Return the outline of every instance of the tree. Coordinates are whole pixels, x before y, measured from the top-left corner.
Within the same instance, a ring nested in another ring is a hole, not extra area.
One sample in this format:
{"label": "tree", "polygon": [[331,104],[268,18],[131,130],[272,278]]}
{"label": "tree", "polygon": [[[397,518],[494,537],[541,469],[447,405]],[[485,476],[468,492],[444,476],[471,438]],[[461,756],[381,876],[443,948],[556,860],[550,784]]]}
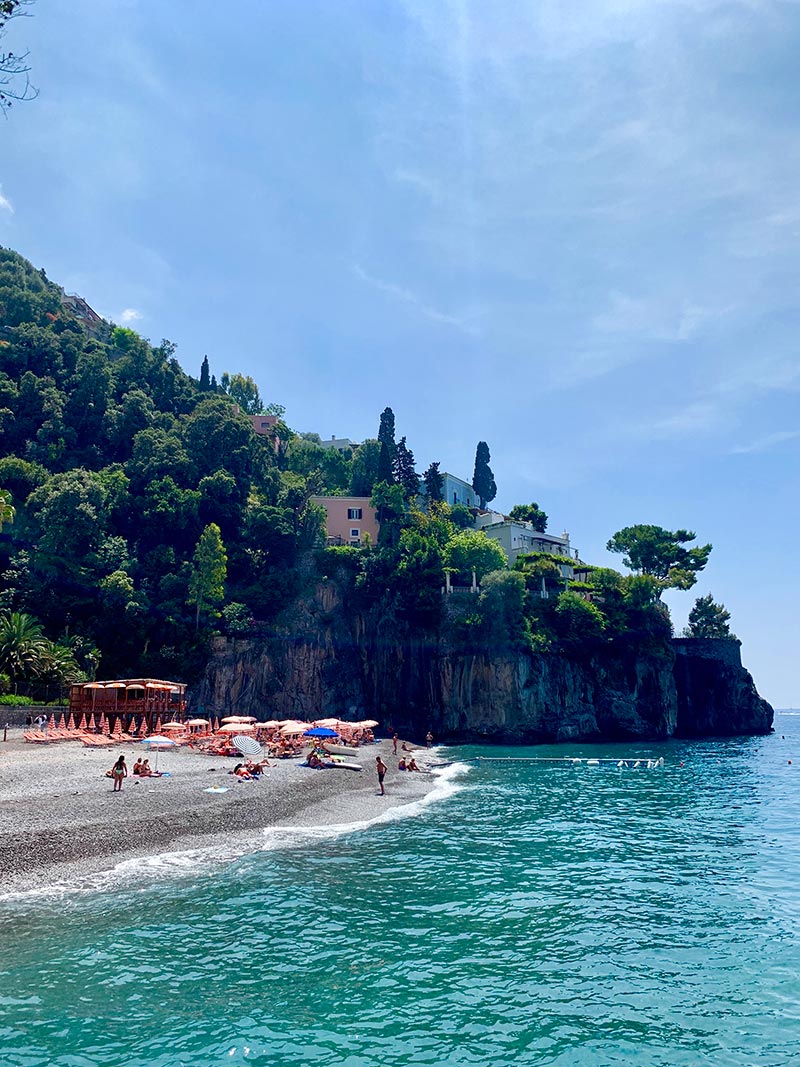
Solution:
{"label": "tree", "polygon": [[415,469],[415,462],[413,453],[406,445],[406,438],[404,435],[398,444],[396,449],[394,469],[395,479],[402,488],[407,500],[414,500],[420,492],[420,479]]}
{"label": "tree", "polygon": [[660,589],[672,588],[687,589],[694,585],[697,580],[697,573],[705,567],[712,548],[711,544],[689,548],[682,547],[697,538],[695,533],[684,529],[670,531],[655,525],[640,524],[619,530],[607,543],[608,551],[627,554],[623,556],[623,563],[632,570],[657,579]]}
{"label": "tree", "polygon": [[585,600],[574,592],[568,591],[560,593],[555,611],[556,630],[560,640],[565,647],[576,651],[596,644],[602,636],[605,628],[605,621],[601,612],[593,603]]}
{"label": "tree", "polygon": [[497,493],[497,488],[492,471],[489,465],[490,459],[490,452],[486,442],[480,441],[477,446],[472,486],[480,501],[481,508],[485,508],[487,503],[494,499]]}
{"label": "tree", "polygon": [[209,391],[211,387],[210,378],[210,372],[208,356],[205,355],[202,362],[199,383],[199,387],[201,391]]}
{"label": "tree", "polygon": [[220,384],[224,392],[228,394],[238,405],[241,410],[248,415],[263,414],[264,407],[260,397],[258,388],[252,377],[243,375],[238,373],[231,375],[226,372],[222,375]]}
{"label": "tree", "polygon": [[385,482],[378,482],[374,488],[370,503],[376,510],[376,516],[379,523],[379,545],[396,545],[399,539],[400,522],[405,514],[406,504],[402,487]]}
{"label": "tree", "polygon": [[378,470],[381,444],[375,439],[367,439],[356,449],[353,455],[350,483],[350,494],[354,496],[371,496],[378,479]]}
{"label": "tree", "polygon": [[545,532],[547,527],[548,517],[546,513],[540,509],[538,504],[534,502],[526,505],[516,505],[510,510],[509,517],[513,520],[530,523],[537,532]]}
{"label": "tree", "polygon": [[0,616],[0,670],[10,676],[14,680],[27,680],[36,676],[48,643],[41,626],[33,616],[24,613],[8,612]]}
{"label": "tree", "polygon": [[194,553],[192,574],[190,578],[188,604],[196,607],[196,631],[199,627],[201,612],[209,612],[224,601],[224,590],[227,573],[227,555],[223,544],[219,527],[212,522],[206,527],[201,535]]}
{"label": "tree", "polygon": [[423,481],[425,488],[425,493],[429,503],[434,502],[439,502],[444,500],[444,478],[440,471],[440,462],[432,462],[428,467],[423,474]]}
{"label": "tree", "polygon": [[[38,90],[31,85],[28,75],[31,69],[27,62],[29,54],[27,51],[21,54],[0,51],[0,110],[8,110],[15,101],[25,101],[33,99],[38,95]],[[30,5],[33,0],[0,0],[0,41],[6,36],[6,25],[9,20],[24,14],[19,8]]]}
{"label": "tree", "polygon": [[13,523],[15,515],[15,510],[13,506],[11,494],[6,490],[0,490],[0,531],[5,524]]}
{"label": "tree", "polygon": [[380,417],[380,425],[377,439],[380,445],[377,481],[393,484],[395,480],[394,473],[397,447],[395,443],[395,417],[391,407],[386,407]]}
{"label": "tree", "polygon": [[499,543],[482,532],[466,530],[456,534],[450,539],[445,548],[445,564],[448,569],[456,573],[463,579],[470,579],[474,573],[477,582],[481,581],[486,574],[499,570],[506,570],[508,563],[506,555]]}
{"label": "tree", "polygon": [[715,603],[711,594],[698,598],[689,614],[685,636],[696,638],[735,638],[729,627],[730,614],[722,604]]}

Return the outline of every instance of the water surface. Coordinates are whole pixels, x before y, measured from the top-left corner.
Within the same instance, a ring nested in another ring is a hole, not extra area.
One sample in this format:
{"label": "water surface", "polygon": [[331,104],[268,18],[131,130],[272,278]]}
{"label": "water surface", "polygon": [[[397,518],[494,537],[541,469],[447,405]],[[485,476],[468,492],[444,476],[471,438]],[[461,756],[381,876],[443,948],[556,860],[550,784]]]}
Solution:
{"label": "water surface", "polygon": [[716,1067],[775,1067],[796,1062],[800,1039],[800,830],[800,716],[778,716],[772,737],[657,745],[451,750],[451,757],[555,754],[665,756],[664,770],[544,766],[519,762],[469,764],[452,795],[409,818],[330,838],[303,839],[225,864],[165,865],[160,875],[133,870],[104,889],[0,903],[0,1063],[5,1067],[165,1067],[226,1064],[459,1065],[695,1065],[705,1058]]}

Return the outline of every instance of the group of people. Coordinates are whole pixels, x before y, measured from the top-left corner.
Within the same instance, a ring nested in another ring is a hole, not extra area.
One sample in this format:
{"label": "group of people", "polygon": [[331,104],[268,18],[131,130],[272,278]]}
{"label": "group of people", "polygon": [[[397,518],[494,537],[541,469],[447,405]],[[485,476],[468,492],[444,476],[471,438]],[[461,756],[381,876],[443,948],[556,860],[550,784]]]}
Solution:
{"label": "group of people", "polygon": [[[106,777],[113,779],[113,792],[121,792],[123,780],[128,776],[128,770],[124,755],[120,755],[110,770],[106,772]],[[151,768],[148,759],[138,758],[132,768],[132,775],[139,777],[161,777],[162,773]]]}
{"label": "group of people", "polygon": [[413,771],[421,771],[415,760],[413,755],[408,756],[402,756],[398,762],[398,770]]}
{"label": "group of people", "polygon": [[265,769],[273,766],[266,758],[259,761],[255,761],[248,759],[244,762],[236,765],[233,770],[228,772],[236,777],[240,780],[257,780],[264,773]]}
{"label": "group of people", "polygon": [[162,777],[161,772],[155,771],[150,767],[148,759],[143,759],[139,758],[133,766],[132,770],[132,774],[142,777]]}

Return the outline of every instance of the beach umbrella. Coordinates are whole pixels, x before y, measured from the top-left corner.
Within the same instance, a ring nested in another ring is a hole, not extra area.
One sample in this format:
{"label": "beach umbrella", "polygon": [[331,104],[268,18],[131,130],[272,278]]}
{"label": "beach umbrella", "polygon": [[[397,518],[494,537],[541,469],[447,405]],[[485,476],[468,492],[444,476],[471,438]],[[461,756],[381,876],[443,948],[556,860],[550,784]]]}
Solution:
{"label": "beach umbrella", "polygon": [[178,731],[183,732],[185,729],[184,724],[179,723],[175,722],[171,722],[164,725],[163,728],[164,731]]}
{"label": "beach umbrella", "polygon": [[93,681],[95,682],[85,683],[83,687],[85,689],[93,689],[104,688],[104,683]]}
{"label": "beach umbrella", "polygon": [[235,723],[228,723],[228,724],[221,726],[217,732],[221,734],[231,734],[250,733],[255,731],[255,727],[249,724]]}
{"label": "beach umbrella", "polygon": [[79,730],[84,731],[87,729],[87,722],[85,712],[82,715],[79,725]]}
{"label": "beach umbrella", "polygon": [[137,723],[135,717],[136,716],[132,716],[131,721],[129,725],[129,733],[133,735],[137,734]]}
{"label": "beach umbrella", "polygon": [[76,727],[74,715],[71,711],[68,722],[67,729],[75,731]]}
{"label": "beach umbrella", "polygon": [[233,716],[228,716],[224,717],[220,720],[223,724],[240,722],[251,721],[243,716]]}
{"label": "beach umbrella", "polygon": [[315,720],[313,724],[316,727],[326,727],[331,728],[339,725],[340,720],[336,718],[326,718]]}
{"label": "beach umbrella", "polygon": [[148,732],[147,724],[146,720],[146,716],[143,715],[140,723],[139,732],[139,737],[146,737]]}
{"label": "beach umbrella", "polygon": [[157,720],[155,729],[157,734],[160,734],[162,729],[162,721],[160,715],[159,716]]}
{"label": "beach umbrella", "polygon": [[379,725],[377,720],[364,720],[358,724],[360,727],[367,728],[373,728]]}
{"label": "beach umbrella", "polygon": [[143,745],[147,746],[149,751],[153,751],[156,753],[154,770],[157,770],[158,764],[158,752],[167,749],[176,747],[176,742],[172,739],[162,735],[155,734],[141,742]]}
{"label": "beach umbrella", "polygon": [[144,691],[145,687],[142,683],[132,683],[124,687],[128,690]]}
{"label": "beach umbrella", "polygon": [[117,716],[115,722],[113,731],[114,735],[120,736],[123,732],[122,725],[122,721],[120,716]]}
{"label": "beach umbrella", "polygon": [[339,736],[336,731],[327,727],[315,727],[305,731],[303,736],[315,738],[334,738]]}
{"label": "beach umbrella", "polygon": [[103,687],[109,689],[114,688],[121,688],[125,690],[126,686],[125,682],[119,681],[115,681],[104,684],[106,685]]}
{"label": "beach umbrella", "polygon": [[187,720],[186,725],[193,726],[210,725],[210,721],[206,719],[198,718]]}
{"label": "beach umbrella", "polygon": [[220,723],[218,718],[215,718],[214,723],[214,730],[215,732],[219,731],[220,727]]}
{"label": "beach umbrella", "polygon": [[308,729],[309,724],[301,723],[286,723],[279,731],[282,736],[292,736],[302,734]]}
{"label": "beach umbrella", "polygon": [[236,736],[232,738],[232,745],[242,754],[251,756],[261,754],[261,746],[256,740],[251,737],[245,736]]}
{"label": "beach umbrella", "polygon": [[88,729],[93,732],[96,730],[96,723],[94,714],[92,711],[89,721],[88,725]]}

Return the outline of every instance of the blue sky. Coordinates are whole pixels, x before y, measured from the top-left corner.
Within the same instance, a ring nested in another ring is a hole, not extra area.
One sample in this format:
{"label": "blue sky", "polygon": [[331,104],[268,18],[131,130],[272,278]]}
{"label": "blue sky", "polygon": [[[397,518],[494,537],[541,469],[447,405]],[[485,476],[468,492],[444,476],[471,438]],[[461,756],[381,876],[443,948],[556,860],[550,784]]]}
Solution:
{"label": "blue sky", "polygon": [[292,427],[359,439],[376,435],[380,410],[390,404],[421,468],[432,460],[470,479],[477,440],[489,442],[501,509],[535,499],[591,562],[614,562],[603,547],[613,531],[637,521],[693,529],[715,549],[696,590],[669,597],[678,628],[698,593],[711,592],[728,607],[759,690],[777,706],[800,706],[798,673],[798,486],[800,359],[797,348],[800,217],[800,4],[795,0],[600,0],[579,5],[544,0],[244,0],[228,9],[205,0],[47,0],[10,26],[7,47],[29,46],[40,97],[0,123],[0,243],[16,248],[102,313],[153,338],[175,340],[183,366],[195,375],[206,352],[215,373],[238,370],[254,376],[265,400],[284,403]]}

